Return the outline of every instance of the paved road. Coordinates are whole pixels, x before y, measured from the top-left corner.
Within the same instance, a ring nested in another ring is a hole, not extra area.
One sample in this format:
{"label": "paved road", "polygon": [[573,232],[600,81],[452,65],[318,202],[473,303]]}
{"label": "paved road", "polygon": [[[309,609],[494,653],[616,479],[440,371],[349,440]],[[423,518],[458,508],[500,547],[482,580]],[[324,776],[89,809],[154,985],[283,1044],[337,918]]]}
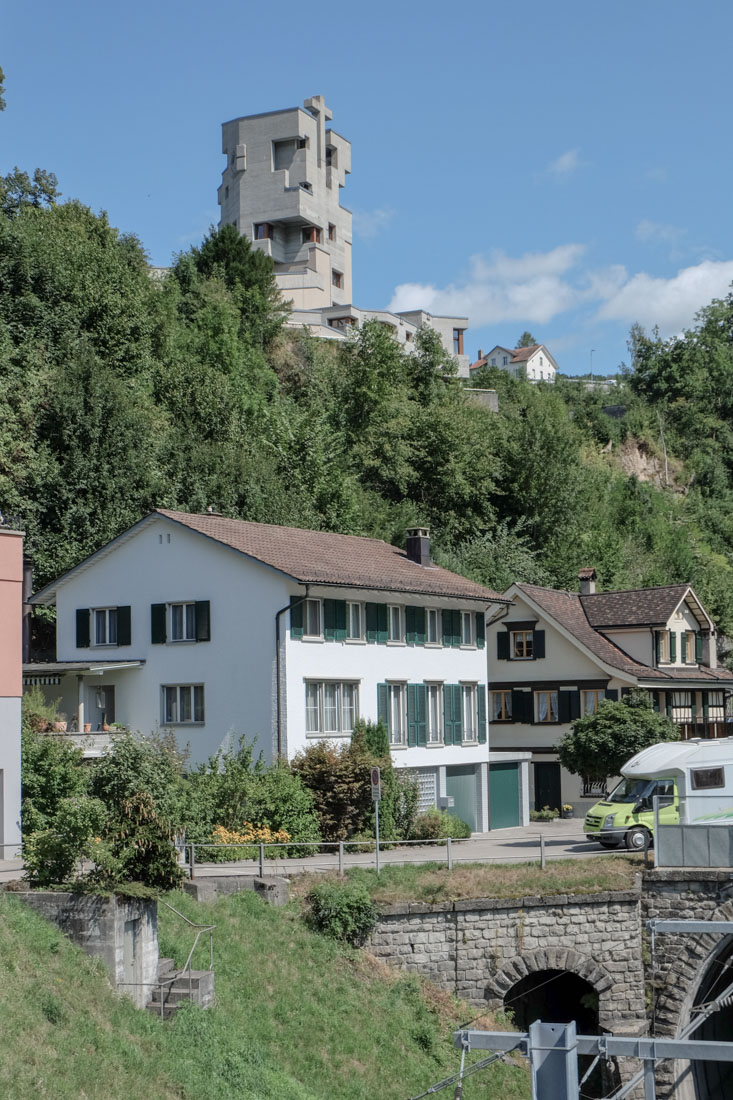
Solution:
{"label": "paved road", "polygon": [[[582,831],[582,818],[544,823],[533,823],[526,827],[511,828],[483,834],[474,834],[469,840],[451,843],[453,863],[480,861],[509,863],[539,861],[543,836],[546,860],[566,858],[587,858],[604,854],[613,859],[613,853],[604,853],[597,843],[586,839]],[[409,845],[382,852],[380,858],[382,864],[437,861],[443,863],[446,859],[446,845],[442,843],[433,845]],[[295,873],[305,870],[325,870],[338,868],[338,855],[335,851],[304,858],[266,861],[265,868],[269,873]],[[205,863],[205,849],[196,854],[196,877],[259,874],[258,862],[253,861],[219,864]],[[19,878],[22,873],[22,864],[18,861],[0,861],[0,882]],[[346,853],[345,866],[374,866],[374,853]]]}

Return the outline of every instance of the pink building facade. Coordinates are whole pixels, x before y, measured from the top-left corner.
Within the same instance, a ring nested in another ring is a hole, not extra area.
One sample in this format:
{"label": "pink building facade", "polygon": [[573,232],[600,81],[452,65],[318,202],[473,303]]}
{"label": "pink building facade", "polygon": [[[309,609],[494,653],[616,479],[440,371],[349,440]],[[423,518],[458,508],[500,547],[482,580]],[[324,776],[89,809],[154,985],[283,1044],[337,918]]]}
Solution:
{"label": "pink building facade", "polygon": [[23,533],[0,527],[0,859],[15,858],[20,840],[22,652],[23,608]]}

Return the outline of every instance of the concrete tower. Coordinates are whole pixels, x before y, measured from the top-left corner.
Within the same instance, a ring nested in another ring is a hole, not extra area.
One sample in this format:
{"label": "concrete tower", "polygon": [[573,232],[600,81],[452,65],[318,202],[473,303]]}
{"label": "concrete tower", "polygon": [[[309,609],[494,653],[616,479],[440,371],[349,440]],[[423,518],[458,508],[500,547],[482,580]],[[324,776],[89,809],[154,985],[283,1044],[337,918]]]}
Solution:
{"label": "concrete tower", "polygon": [[333,116],[320,95],[305,100],[305,106],[237,118],[222,125],[222,150],[227,159],[218,193],[222,225],[230,223],[274,261],[277,284],[285,300],[292,300],[294,310],[320,309],[352,302],[352,213],[340,205],[340,191],[351,168],[351,144],[325,125]]}

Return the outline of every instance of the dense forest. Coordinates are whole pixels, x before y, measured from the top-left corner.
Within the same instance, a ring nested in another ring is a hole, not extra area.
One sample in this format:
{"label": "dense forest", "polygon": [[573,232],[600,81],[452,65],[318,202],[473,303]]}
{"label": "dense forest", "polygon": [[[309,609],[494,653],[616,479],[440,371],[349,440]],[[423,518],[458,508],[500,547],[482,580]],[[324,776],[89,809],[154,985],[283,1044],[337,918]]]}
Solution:
{"label": "dense forest", "polygon": [[217,511],[253,520],[371,535],[399,543],[408,525],[429,524],[437,561],[500,590],[516,579],[575,588],[578,567],[593,564],[603,589],[691,581],[725,632],[733,634],[733,294],[701,311],[694,329],[666,342],[635,327],[630,334],[630,364],[611,393],[591,391],[575,380],[535,386],[485,367],[471,384],[499,390],[499,414],[474,403],[433,332],[419,332],[414,355],[406,355],[383,326],[370,322],[347,344],[322,341],[283,326],[286,310],[278,297],[270,262],[231,227],[211,231],[200,245],[178,255],[165,278],[151,278],[143,246],[77,201],[59,202],[53,177],[40,172],[32,179],[17,170],[0,181],[0,510],[26,530],[37,587],[67,569],[155,506]]}

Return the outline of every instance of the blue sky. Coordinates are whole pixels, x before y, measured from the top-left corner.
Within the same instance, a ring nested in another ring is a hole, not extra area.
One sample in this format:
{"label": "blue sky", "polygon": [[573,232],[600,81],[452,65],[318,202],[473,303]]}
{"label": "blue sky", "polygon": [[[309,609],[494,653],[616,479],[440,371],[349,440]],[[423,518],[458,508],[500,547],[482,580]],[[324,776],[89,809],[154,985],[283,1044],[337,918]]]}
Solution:
{"label": "blue sky", "polygon": [[354,299],[363,308],[424,306],[434,312],[469,314],[468,354],[497,343],[512,345],[526,327],[553,352],[562,370],[572,373],[593,372],[613,372],[627,356],[626,339],[633,320],[671,335],[692,323],[697,308],[725,294],[733,279],[729,56],[733,30],[733,4],[720,0],[621,0],[608,4],[561,0],[552,6],[538,0],[372,3],[267,4],[224,0],[208,5],[182,0],[128,0],[122,5],[41,2],[3,6],[0,63],[6,72],[7,109],[0,117],[0,171],[41,166],[56,172],[63,195],[107,211],[113,224],[140,237],[154,264],[168,264],[173,253],[198,241],[218,216],[216,192],[222,170],[220,123],[235,116],[299,105],[306,96],[323,93],[334,114],[333,126],[352,142],[352,171],[341,201],[354,211]]}

